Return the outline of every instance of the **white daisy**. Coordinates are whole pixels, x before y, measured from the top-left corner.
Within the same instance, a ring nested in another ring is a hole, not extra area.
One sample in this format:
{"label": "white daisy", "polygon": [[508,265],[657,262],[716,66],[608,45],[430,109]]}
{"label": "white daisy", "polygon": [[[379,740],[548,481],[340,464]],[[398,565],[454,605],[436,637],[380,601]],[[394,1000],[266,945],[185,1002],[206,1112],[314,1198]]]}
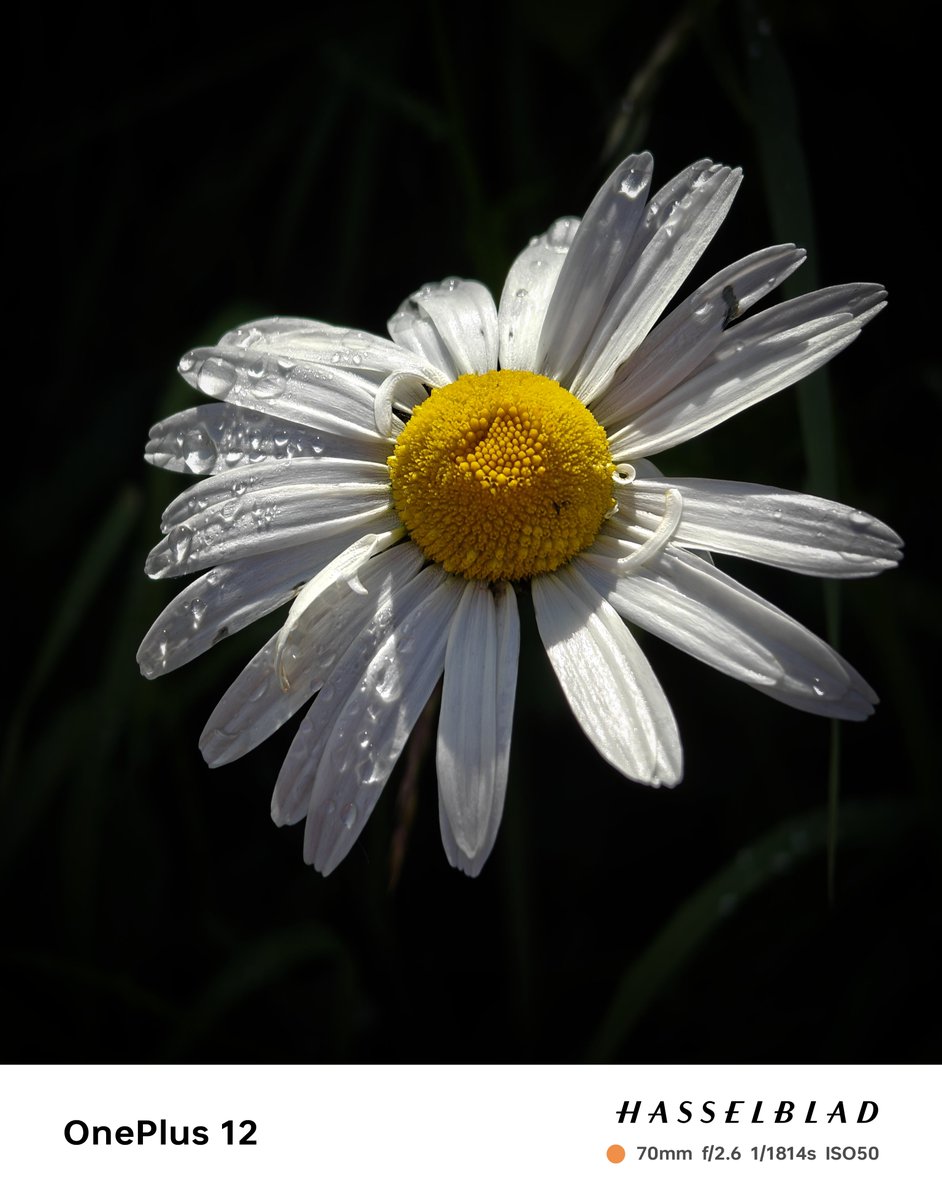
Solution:
{"label": "white daisy", "polygon": [[437,746],[441,833],[450,864],[476,876],[495,844],[506,788],[519,644],[517,593],[529,589],[546,651],[578,723],[604,758],[631,780],[674,786],[682,774],[681,742],[670,705],[625,620],[799,710],[850,719],[866,718],[877,697],[857,672],[823,641],[713,565],[711,553],[731,554],[821,577],[869,577],[898,562],[901,541],[885,524],[839,503],[762,485],[662,476],[647,459],[710,428],[805,376],[849,344],[884,304],[885,291],[870,283],[833,287],[741,317],[800,265],[805,254],[791,244],[758,251],[717,274],[659,319],[723,220],[740,183],[741,171],[700,160],[651,197],[651,155],[626,158],[601,189],[582,220],[561,219],[523,250],[510,269],[498,306],[481,283],[455,278],[420,288],[389,321],[390,339],[307,320],[274,318],[238,329],[181,360],[181,374],[212,401],[158,423],[145,452],[154,465],[207,476],[171,503],[146,570],[155,579],[206,570],[165,609],[139,649],[140,668],[149,678],[174,669],[262,615],[292,600],[283,628],[253,658],[211,714],[199,745],[211,767],[230,762],[254,748],[313,697],[277,781],[271,811],[279,825],[306,819],[304,856],[325,874],[337,867],[362,830],[415,723],[444,673]]}

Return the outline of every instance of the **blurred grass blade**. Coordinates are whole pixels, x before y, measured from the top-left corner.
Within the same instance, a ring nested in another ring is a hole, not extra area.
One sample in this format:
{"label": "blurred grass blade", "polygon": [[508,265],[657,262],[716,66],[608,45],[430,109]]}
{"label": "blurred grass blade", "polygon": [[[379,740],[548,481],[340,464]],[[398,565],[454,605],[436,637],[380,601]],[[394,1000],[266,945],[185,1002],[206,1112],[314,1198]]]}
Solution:
{"label": "blurred grass blade", "polygon": [[635,72],[619,103],[617,112],[608,130],[600,159],[605,164],[622,159],[627,153],[639,150],[646,135],[652,103],[664,70],[685,45],[694,24],[693,5],[689,3],[681,9],[656,43],[646,59]]}
{"label": "blurred grass blade", "polygon": [[[802,269],[800,284],[793,275],[781,288],[787,297],[818,288],[816,235],[809,174],[802,144],[796,96],[788,67],[772,35],[770,26],[753,0],[742,0],[741,6],[753,119],[773,234],[777,242],[795,241],[806,249],[808,258]],[[799,418],[808,479],[809,492],[836,500],[838,492],[837,455],[832,401],[826,367],[819,369],[796,386]],[[832,720],[829,751],[828,790],[829,829],[827,867],[827,891],[832,904],[835,897],[836,847],[840,785],[840,739],[837,722]],[[828,642],[837,649],[840,642],[840,593],[837,581],[825,580],[822,585]]]}
{"label": "blurred grass blade", "polygon": [[4,738],[0,776],[0,793],[5,792],[14,773],[23,729],[27,721],[32,704],[57,666],[73,636],[84,621],[108,571],[116,560],[132,528],[140,506],[140,495],[133,489],[127,486],[117,496],[102,520],[90,536],[90,541],[74,572],[61,591],[54,618],[40,644],[36,658],[21,691],[19,703],[11,718]]}
{"label": "blurred grass blade", "polygon": [[618,105],[618,109],[608,129],[600,159],[601,163],[607,165],[641,149],[646,136],[654,101],[666,70],[684,49],[698,22],[703,19],[719,0],[688,0],[687,4],[681,7],[634,74]]}
{"label": "blurred grass blade", "polygon": [[179,1027],[166,1044],[165,1055],[170,1061],[182,1061],[191,1049],[232,1011],[256,993],[280,983],[286,975],[304,964],[335,961],[344,958],[343,946],[331,930],[318,923],[275,931],[240,949],[212,980],[190,1010],[183,1015]]}
{"label": "blurred grass blade", "polygon": [[[757,146],[774,237],[781,242],[795,241],[806,249],[808,257],[800,272],[780,285],[785,297],[798,295],[819,287],[817,246],[809,174],[801,137],[795,92],[786,62],[779,51],[767,22],[761,17],[751,0],[742,0],[748,72]],[[837,490],[837,461],[832,405],[827,372],[823,367],[797,385],[798,406],[810,488],[818,494],[834,498]]]}
{"label": "blurred grass blade", "polygon": [[[620,1047],[660,993],[672,983],[724,919],[733,914],[751,895],[826,848],[829,829],[828,814],[816,809],[783,823],[765,837],[740,851],[736,858],[698,890],[680,908],[650,944],[623,974],[612,1002],[586,1055],[588,1062],[614,1062]],[[903,833],[907,825],[900,807],[887,804],[849,805],[842,811],[842,832],[848,841],[878,842]]]}

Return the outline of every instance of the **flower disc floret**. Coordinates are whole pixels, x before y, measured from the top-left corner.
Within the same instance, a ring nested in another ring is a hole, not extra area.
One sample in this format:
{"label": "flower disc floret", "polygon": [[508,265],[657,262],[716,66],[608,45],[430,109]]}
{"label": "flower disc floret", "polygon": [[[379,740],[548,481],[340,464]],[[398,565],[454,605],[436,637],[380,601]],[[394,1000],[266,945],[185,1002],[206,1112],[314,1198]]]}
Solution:
{"label": "flower disc floret", "polygon": [[555,381],[528,371],[498,370],[479,375],[465,375],[435,391],[414,409],[388,461],[394,505],[404,526],[426,556],[454,574],[485,581],[520,580],[555,570],[593,542],[613,503],[613,464],[604,429],[584,405]]}

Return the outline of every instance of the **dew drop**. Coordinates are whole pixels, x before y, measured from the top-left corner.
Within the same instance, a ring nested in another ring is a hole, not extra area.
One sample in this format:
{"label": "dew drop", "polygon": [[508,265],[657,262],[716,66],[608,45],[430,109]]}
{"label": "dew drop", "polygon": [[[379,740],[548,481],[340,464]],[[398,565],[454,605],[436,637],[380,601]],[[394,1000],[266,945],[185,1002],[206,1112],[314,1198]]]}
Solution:
{"label": "dew drop", "polygon": [[348,831],[353,829],[358,817],[358,812],[356,807],[352,802],[345,806],[341,812],[341,820],[344,826]]}
{"label": "dew drop", "polygon": [[633,200],[637,198],[644,190],[647,184],[647,176],[645,172],[638,169],[633,169],[626,174],[619,183],[619,193],[624,195]]}
{"label": "dew drop", "polygon": [[872,524],[872,519],[870,515],[860,510],[853,510],[850,515],[850,523],[857,528],[861,530],[865,529]]}
{"label": "dew drop", "polygon": [[181,564],[187,559],[192,545],[193,531],[187,525],[181,525],[174,528],[167,537],[174,563]]}
{"label": "dew drop", "polygon": [[392,659],[387,659],[380,667],[374,682],[375,693],[383,700],[388,703],[397,699],[401,691],[401,687],[397,665]]}
{"label": "dew drop", "polygon": [[283,375],[272,372],[269,372],[252,384],[251,389],[252,395],[257,399],[271,401],[279,398],[284,394],[286,387],[286,380]]}
{"label": "dew drop", "polygon": [[198,598],[194,598],[188,606],[192,622],[193,631],[197,631],[200,627],[207,608],[206,602]]}
{"label": "dew drop", "polygon": [[196,383],[200,390],[211,397],[222,399],[230,392],[237,382],[237,372],[231,365],[220,359],[206,359],[199,367]]}
{"label": "dew drop", "polygon": [[189,470],[195,473],[204,473],[210,470],[215,463],[216,455],[215,446],[205,429],[200,426],[196,426],[186,432],[183,441],[182,456]]}

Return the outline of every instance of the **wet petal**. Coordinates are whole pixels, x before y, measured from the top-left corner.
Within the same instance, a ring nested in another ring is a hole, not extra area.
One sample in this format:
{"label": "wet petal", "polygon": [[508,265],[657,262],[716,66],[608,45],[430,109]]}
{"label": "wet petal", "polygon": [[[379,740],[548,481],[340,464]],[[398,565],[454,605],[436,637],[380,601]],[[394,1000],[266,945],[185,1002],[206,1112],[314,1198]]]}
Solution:
{"label": "wet petal", "polygon": [[207,763],[215,767],[238,759],[270,736],[322,687],[339,657],[376,610],[390,603],[391,596],[422,568],[422,555],[409,543],[389,549],[360,568],[361,591],[353,590],[343,576],[335,576],[333,583],[322,591],[315,611],[307,610],[303,629],[297,629],[291,648],[291,681],[287,690],[283,685],[283,672],[278,667],[279,654],[283,654],[282,633],[275,634],[247,665],[213,710],[200,739],[200,748]]}
{"label": "wet petal", "polygon": [[412,728],[442,672],[449,626],[463,590],[462,582],[431,566],[410,581],[365,627],[340,660],[305,719],[282,768],[273,799],[273,818],[279,823],[291,823],[306,811],[305,859],[327,875],[348,852],[364,826]]}
{"label": "wet petal", "polygon": [[576,218],[564,218],[555,222],[546,233],[532,240],[511,266],[502,293],[499,306],[500,364],[502,369],[537,371],[539,342],[545,316],[566,256],[580,224]]}
{"label": "wet petal", "polygon": [[321,432],[361,440],[385,440],[375,428],[373,390],[349,373],[332,368],[225,345],[191,350],[180,362],[178,370],[190,384],[213,399],[256,411]]}
{"label": "wet petal", "polygon": [[637,503],[654,512],[663,504],[667,489],[676,489],[684,499],[683,516],[673,537],[676,545],[735,555],[808,575],[851,578],[873,576],[896,564],[901,556],[901,539],[885,524],[857,509],[822,498],[761,485],[717,480],[695,479],[665,479],[661,482],[636,482],[630,489]]}
{"label": "wet petal", "polygon": [[501,816],[506,786],[519,647],[519,621],[514,593],[510,584],[494,590],[482,583],[468,582],[451,626],[446,652],[444,684],[437,747],[437,761],[442,839],[450,864],[476,877],[493,848]]}
{"label": "wet petal", "polygon": [[833,288],[794,299],[727,329],[711,356],[691,376],[634,417],[630,424],[610,434],[610,445],[615,459],[645,457],[684,442],[803,378],[851,343],[864,325],[885,305],[885,291],[877,285],[853,284]]}
{"label": "wet petal", "polygon": [[384,462],[389,452],[388,444],[375,438],[322,433],[286,420],[279,420],[259,412],[222,403],[211,403],[179,412],[159,422],[151,429],[144,456],[152,465],[173,471],[205,475],[247,466],[259,466],[283,460],[324,457],[361,461]]}
{"label": "wet petal", "polygon": [[482,374],[497,368],[499,340],[496,309],[489,291],[477,281],[449,278],[437,284],[429,284],[415,292],[389,322],[390,333],[396,342],[427,358],[451,380],[468,373]]}
{"label": "wet petal", "polygon": [[660,201],[655,215],[650,214],[637,239],[644,246],[613,295],[587,347],[570,389],[587,403],[600,395],[612,380],[618,367],[635,352],[706,249],[728,212],[741,181],[741,171],[710,164],[700,169],[691,168],[670,184],[671,196]]}
{"label": "wet petal", "polygon": [[532,580],[533,602],[540,634],[551,662],[576,718],[600,754],[630,779],[653,786],[677,784],[682,775],[682,756],[679,734],[670,706],[645,656],[610,604],[590,585],[577,559],[573,566],[553,574],[539,575]]}
{"label": "wet petal", "polygon": [[687,377],[715,348],[728,325],[790,275],[804,260],[806,253],[791,244],[762,250],[722,270],[694,292],[653,328],[641,345],[618,371],[611,384],[591,406],[596,419],[608,429],[621,429],[635,413],[641,412]]}
{"label": "wet petal", "polygon": [[627,157],[612,174],[594,198],[580,224],[564,262],[547,309],[540,336],[535,371],[563,381],[569,378],[597,324],[612,291],[622,277],[633,240],[645,214],[653,167],[653,157],[647,152]]}
{"label": "wet petal", "polygon": [[249,323],[232,330],[221,339],[219,345],[269,354],[306,363],[325,365],[356,377],[368,387],[376,387],[383,378],[392,372],[405,372],[430,377],[427,381],[434,386],[442,386],[448,380],[436,373],[424,359],[388,339],[365,331],[335,326],[322,322],[297,318],[274,317]]}
{"label": "wet petal", "polygon": [[793,707],[826,716],[860,720],[871,714],[877,696],[857,672],[822,640],[780,610],[694,554],[680,549],[668,549],[650,569],[621,579],[614,567],[607,575],[592,563],[584,572],[623,617],[721,671]]}
{"label": "wet petal", "polygon": [[351,542],[363,534],[368,523],[387,514],[390,529],[398,524],[386,487],[365,484],[336,486],[291,486],[259,491],[246,502],[241,496],[194,514],[183,523],[174,525],[149,555],[144,568],[152,578],[172,577],[289,547],[312,543],[347,532]]}
{"label": "wet petal", "polygon": [[[137,657],[143,676],[152,678],[172,671],[197,657],[221,640],[286,603],[321,569],[348,546],[351,540],[349,533],[342,533],[313,543],[257,555],[206,572],[177,595],[158,617],[142,642]],[[379,532],[394,527],[394,521],[385,515],[364,524],[364,532]]]}

